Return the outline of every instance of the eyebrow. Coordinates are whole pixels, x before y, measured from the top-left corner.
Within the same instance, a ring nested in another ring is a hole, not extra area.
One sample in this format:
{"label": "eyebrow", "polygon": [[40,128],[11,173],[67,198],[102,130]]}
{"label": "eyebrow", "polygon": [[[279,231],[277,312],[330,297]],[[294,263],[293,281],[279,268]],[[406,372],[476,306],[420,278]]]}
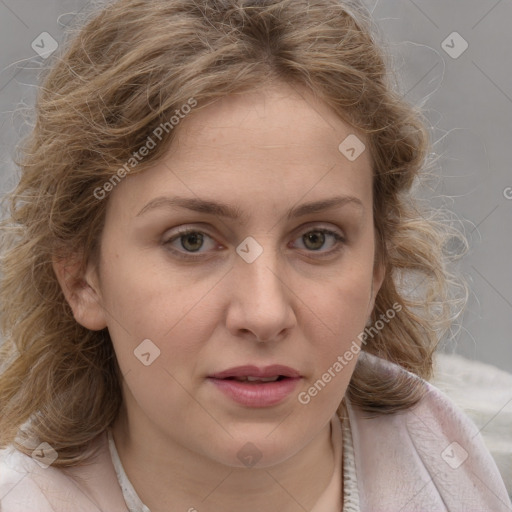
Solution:
{"label": "eyebrow", "polygon": [[[152,210],[163,208],[182,208],[197,212],[240,221],[245,223],[248,217],[243,213],[239,207],[203,199],[195,198],[176,197],[158,197],[152,200],[143,207],[136,216],[140,216]],[[353,196],[334,196],[334,197],[317,201],[305,203],[290,209],[287,213],[287,219],[289,220],[310,214],[317,213],[336,208],[340,208],[349,205],[355,206],[363,212],[364,206],[361,200]]]}

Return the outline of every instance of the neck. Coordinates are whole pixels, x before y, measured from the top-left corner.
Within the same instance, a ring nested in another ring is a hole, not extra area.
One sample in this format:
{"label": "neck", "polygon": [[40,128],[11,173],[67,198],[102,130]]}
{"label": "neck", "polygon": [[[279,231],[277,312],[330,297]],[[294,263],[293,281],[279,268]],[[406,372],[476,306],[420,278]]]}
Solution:
{"label": "neck", "polygon": [[175,511],[206,512],[240,510],[242,495],[244,512],[254,512],[262,510],[278,510],[282,512],[301,512],[312,509],[332,478],[334,462],[330,423],[301,450],[285,461],[267,468],[247,468],[229,467],[191,451],[187,448],[164,437],[157,443],[146,443],[142,433],[147,431],[144,422],[130,421],[123,409],[112,429],[117,450],[127,476],[141,500],[153,512]]}

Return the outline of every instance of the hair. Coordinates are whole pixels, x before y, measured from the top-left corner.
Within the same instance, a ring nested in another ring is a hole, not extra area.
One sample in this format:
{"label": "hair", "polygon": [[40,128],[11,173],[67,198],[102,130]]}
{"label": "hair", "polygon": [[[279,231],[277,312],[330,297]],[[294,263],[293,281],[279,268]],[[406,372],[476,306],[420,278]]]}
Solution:
{"label": "hair", "polygon": [[[56,278],[51,260],[81,255],[79,264],[97,263],[108,198],[100,201],[97,193],[161,125],[192,99],[198,103],[195,111],[228,94],[252,90],[274,80],[311,91],[359,133],[365,134],[372,161],[376,260],[385,266],[386,274],[370,319],[374,324],[391,310],[397,313],[378,334],[365,339],[361,350],[392,362],[421,378],[388,378],[358,361],[347,391],[350,401],[369,413],[384,414],[406,409],[417,403],[424,392],[424,380],[431,377],[433,352],[454,318],[453,277],[448,268],[448,244],[455,234],[447,223],[422,209],[410,190],[424,169],[431,142],[422,111],[406,102],[395,87],[384,45],[376,40],[377,31],[368,12],[355,1],[325,0],[121,0],[88,14],[80,25],[69,32],[69,40],[47,61],[36,101],[34,126],[18,146],[14,160],[21,173],[19,184],[6,198],[8,214],[2,224],[1,328],[5,340],[0,349],[0,447],[12,443],[28,454],[27,438],[49,442],[59,455],[53,466],[74,466],[87,460],[89,443],[113,423],[122,403],[120,373],[108,330],[91,331],[78,324]],[[164,158],[178,129],[163,130],[161,141],[130,173],[142,172]]]}

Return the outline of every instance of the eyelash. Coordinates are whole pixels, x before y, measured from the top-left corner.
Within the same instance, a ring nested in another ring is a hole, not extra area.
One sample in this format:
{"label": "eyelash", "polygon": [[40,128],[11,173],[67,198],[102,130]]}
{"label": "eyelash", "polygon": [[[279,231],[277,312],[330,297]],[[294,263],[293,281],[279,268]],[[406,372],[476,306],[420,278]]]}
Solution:
{"label": "eyelash", "polygon": [[[317,228],[315,229],[309,229],[303,232],[301,236],[303,236],[309,233],[321,233],[325,235],[330,235],[336,240],[335,248],[323,253],[312,250],[306,251],[310,253],[317,253],[319,258],[331,256],[339,252],[343,248],[343,244],[347,241],[344,237],[335,231],[324,228]],[[168,246],[173,242],[189,234],[202,234],[212,239],[208,234],[201,230],[189,228],[180,228],[173,237],[163,242],[163,246]],[[174,249],[168,249],[178,257],[189,261],[203,259],[204,257],[203,252],[199,255],[193,255],[193,253],[184,253],[181,251]]]}

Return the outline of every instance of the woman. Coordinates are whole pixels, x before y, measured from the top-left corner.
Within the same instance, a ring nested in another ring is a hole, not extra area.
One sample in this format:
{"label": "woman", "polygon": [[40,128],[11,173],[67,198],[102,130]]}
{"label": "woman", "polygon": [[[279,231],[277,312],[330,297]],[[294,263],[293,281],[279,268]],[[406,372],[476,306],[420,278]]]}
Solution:
{"label": "woman", "polygon": [[[410,191],[428,154],[428,135],[419,113],[401,99],[387,82],[387,67],[364,10],[353,3],[330,0],[254,2],[235,0],[121,0],[105,8],[83,27],[45,77],[37,102],[37,124],[22,148],[20,184],[11,196],[3,263],[3,370],[0,380],[2,462],[0,474],[1,510],[216,511],[246,510],[313,511],[511,510],[504,484],[474,425],[429,383],[435,346],[453,314],[444,249],[450,233],[418,212]],[[410,278],[418,276],[418,286],[411,291]]]}

